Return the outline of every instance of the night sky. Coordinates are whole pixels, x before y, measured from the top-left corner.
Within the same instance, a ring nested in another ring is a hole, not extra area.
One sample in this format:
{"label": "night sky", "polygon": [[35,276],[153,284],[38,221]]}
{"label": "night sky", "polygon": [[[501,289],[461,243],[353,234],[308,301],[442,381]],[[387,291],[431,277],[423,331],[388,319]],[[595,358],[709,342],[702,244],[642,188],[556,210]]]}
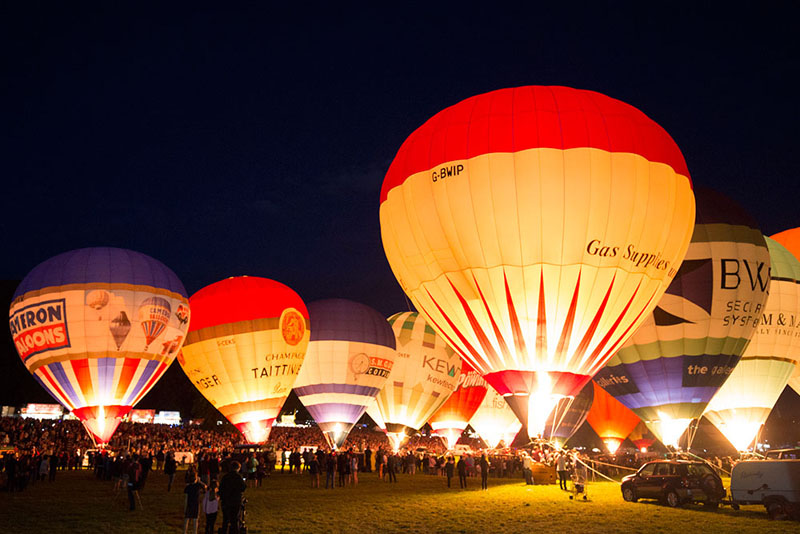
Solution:
{"label": "night sky", "polygon": [[[0,9],[0,161],[3,178],[0,279],[19,280],[35,265],[56,254],[84,246],[120,246],[152,255],[176,271],[190,294],[225,277],[246,274],[273,278],[293,287],[306,301],[339,296],[369,304],[386,315],[409,308],[384,256],[379,234],[378,201],[383,176],[402,141],[431,115],[470,96],[495,89],[523,85],[565,85],[598,91],[638,107],[672,134],[685,157],[694,182],[717,189],[742,203],[769,234],[800,225],[798,182],[800,163],[797,92],[800,73],[797,33],[800,3],[753,5],[740,11],[665,4],[608,8],[604,5],[501,7],[412,10],[402,3],[389,10],[348,10],[338,5],[326,11],[305,5],[293,11],[258,5],[204,9],[193,5],[5,2]],[[18,360],[4,366],[16,372],[23,368]]]}

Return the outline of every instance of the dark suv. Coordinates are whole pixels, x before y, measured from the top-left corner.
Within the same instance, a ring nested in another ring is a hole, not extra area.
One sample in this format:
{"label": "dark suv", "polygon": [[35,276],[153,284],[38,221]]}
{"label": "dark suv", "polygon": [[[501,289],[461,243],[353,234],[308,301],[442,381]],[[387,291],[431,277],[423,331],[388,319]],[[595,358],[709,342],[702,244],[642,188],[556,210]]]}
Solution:
{"label": "dark suv", "polygon": [[623,477],[621,485],[622,496],[625,501],[634,502],[641,498],[659,499],[671,507],[690,502],[702,502],[707,506],[716,508],[726,495],[721,479],[708,463],[698,461],[676,460],[660,460],[646,463],[634,474]]}

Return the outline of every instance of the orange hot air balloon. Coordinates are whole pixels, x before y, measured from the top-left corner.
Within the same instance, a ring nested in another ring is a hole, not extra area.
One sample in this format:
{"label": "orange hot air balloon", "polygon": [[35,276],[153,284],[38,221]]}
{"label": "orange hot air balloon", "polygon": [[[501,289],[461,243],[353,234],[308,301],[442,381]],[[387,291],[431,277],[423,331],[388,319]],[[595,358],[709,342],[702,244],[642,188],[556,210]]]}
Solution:
{"label": "orange hot air balloon", "polygon": [[614,398],[594,382],[592,382],[594,389],[594,400],[586,420],[606,445],[610,453],[614,454],[624,440],[640,422],[640,418],[628,408]]}
{"label": "orange hot air balloon", "polygon": [[648,448],[652,446],[656,439],[655,437],[643,421],[640,421],[629,435],[628,437],[635,446],[642,452],[647,452]]}
{"label": "orange hot air balloon", "polygon": [[266,278],[242,276],[226,279],[207,286],[190,297],[193,318],[179,362],[187,376],[198,389],[243,435],[248,443],[265,443],[275,419],[293,387],[304,359],[310,336],[308,310],[298,294],[283,284]]}
{"label": "orange hot air balloon", "polygon": [[462,366],[457,389],[453,393],[437,412],[428,420],[435,434],[444,438],[449,449],[452,449],[468,425],[470,420],[481,405],[487,393],[487,384],[477,372],[469,366],[467,362],[462,360]]}
{"label": "orange hot air balloon", "polygon": [[411,134],[399,150],[384,179],[380,200],[381,233],[386,256],[400,285],[427,320],[503,396],[532,434],[541,434],[548,415],[559,398],[575,396],[636,329],[659,300],[674,277],[688,247],[694,225],[694,197],[688,170],[678,147],[663,129],[636,108],[598,93],[563,87],[533,87],[499,90],[467,99],[440,112]]}

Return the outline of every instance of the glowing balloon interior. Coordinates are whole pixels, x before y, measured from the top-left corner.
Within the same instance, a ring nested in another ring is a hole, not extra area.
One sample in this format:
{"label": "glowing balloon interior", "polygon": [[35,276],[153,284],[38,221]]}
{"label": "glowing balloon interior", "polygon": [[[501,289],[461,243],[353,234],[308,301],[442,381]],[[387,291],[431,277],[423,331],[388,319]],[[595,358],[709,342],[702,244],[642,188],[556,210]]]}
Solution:
{"label": "glowing balloon interior", "polygon": [[189,379],[208,400],[233,424],[237,427],[249,443],[264,443],[268,438],[274,421],[293,387],[303,361],[310,336],[308,311],[298,294],[284,284],[264,278],[243,276],[226,279],[201,289],[190,298],[194,317],[184,348],[178,360]]}
{"label": "glowing balloon interior", "polygon": [[755,334],[740,361],[727,380],[707,406],[705,417],[715,425],[737,450],[744,451],[750,446],[794,372],[800,357],[800,272],[800,262],[784,247],[770,238],[766,238],[771,260],[771,279],[768,297]]}
{"label": "glowing balloon interior", "polygon": [[428,422],[431,426],[435,435],[441,436],[446,442],[448,449],[452,449],[468,425],[469,421],[480,406],[487,392],[487,384],[477,372],[469,366],[467,362],[462,360],[461,374],[459,378],[457,389],[433,415]]}
{"label": "glowing balloon interior", "polygon": [[688,246],[694,223],[694,198],[688,171],[677,145],[663,129],[634,107],[597,93],[569,88],[536,86],[500,90],[473,97],[440,112],[411,134],[400,148],[384,179],[380,200],[381,233],[386,256],[399,283],[421,314],[508,402],[532,434],[539,434],[559,397],[575,396],[626,340],[655,305],[676,273]]}
{"label": "glowing balloon interior", "polygon": [[489,447],[494,449],[500,446],[509,447],[521,429],[522,425],[504,398],[490,387],[481,405],[471,419],[469,424],[480,436]]}
{"label": "glowing balloon interior", "polygon": [[[637,414],[664,444],[675,446],[691,421],[701,416],[707,404],[734,369],[754,333],[766,300],[769,281],[769,252],[758,225],[732,199],[711,190],[699,188],[695,191],[697,202],[697,220],[689,249],[677,275],[656,307],[625,345],[595,376],[595,380],[617,399]],[[693,432],[686,436],[690,445]]]}
{"label": "glowing balloon interior", "polygon": [[376,397],[376,407],[386,426],[388,437],[396,451],[406,439],[408,430],[419,430],[456,389],[461,371],[461,359],[429,325],[415,312],[403,312],[391,316],[388,321],[395,335],[397,351],[396,359],[385,385]]}
{"label": "glowing balloon interior", "polygon": [[313,328],[303,365],[294,386],[295,393],[317,423],[331,448],[341,448],[351,430],[384,385],[393,367],[396,355],[394,334],[389,324],[379,312],[365,305],[342,299],[332,299],[311,303],[308,307]]}
{"label": "glowing balloon interior", "polygon": [[609,394],[592,380],[592,386],[594,390],[594,400],[586,420],[605,444],[611,454],[614,454],[625,439],[640,421],[639,417]]}
{"label": "glowing balloon interior", "polygon": [[172,362],[184,341],[189,321],[189,307],[185,289],[175,274],[160,262],[141,253],[117,248],[87,248],[68,252],[47,260],[32,270],[18,287],[11,304],[9,324],[18,353],[33,376],[54,398],[77,416],[98,445],[107,443],[121,420],[152,387]]}

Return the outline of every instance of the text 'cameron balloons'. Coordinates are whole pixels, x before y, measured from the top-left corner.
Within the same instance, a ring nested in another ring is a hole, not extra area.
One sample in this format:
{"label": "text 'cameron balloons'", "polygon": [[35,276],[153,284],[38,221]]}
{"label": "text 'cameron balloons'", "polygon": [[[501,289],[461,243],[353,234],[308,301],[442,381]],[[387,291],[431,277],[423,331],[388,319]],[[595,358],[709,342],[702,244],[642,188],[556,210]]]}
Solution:
{"label": "text 'cameron balloons'", "polygon": [[726,382],[708,404],[705,416],[739,451],[746,450],[756,436],[795,370],[800,357],[800,262],[780,244],[769,238],[765,238],[770,253],[771,269],[771,279],[768,297],[756,330],[744,354]]}
{"label": "text 'cameron balloons'", "polygon": [[462,360],[461,373],[456,390],[428,421],[435,434],[444,438],[449,449],[453,448],[468,425],[469,421],[482,403],[487,391],[487,384],[482,378],[466,361]]}
{"label": "text 'cameron balloons'", "polygon": [[592,380],[591,384],[594,390],[594,400],[586,420],[604,443],[611,454],[614,454],[625,439],[641,420],[638,416],[609,394]]}
{"label": "text 'cameron balloons'", "polygon": [[311,337],[302,368],[294,386],[295,393],[317,423],[331,448],[340,448],[351,430],[386,382],[395,360],[395,337],[391,327],[380,313],[365,305],[342,299],[331,299],[312,303],[308,306],[312,327]]}
{"label": "text 'cameron balloons'", "polygon": [[397,351],[396,360],[386,383],[376,398],[376,408],[386,427],[387,434],[396,451],[405,439],[407,429],[419,430],[456,389],[461,371],[461,359],[417,312],[403,312],[391,316],[388,321],[395,335]]}
{"label": "text 'cameron balloons'", "polygon": [[757,225],[740,206],[724,195],[704,188],[695,190],[697,205],[696,225],[688,251],[677,275],[651,314],[622,348],[595,377],[595,381],[639,416],[664,444],[675,446],[691,421],[701,416],[707,404],[732,372],[754,333],[766,300],[769,281],[769,253],[763,236]]}
{"label": "text 'cameron balloons'", "polygon": [[[117,248],[86,248],[68,252],[47,260],[32,270],[18,287],[11,306],[9,323],[13,339],[20,356],[28,369],[52,396],[76,415],[97,443],[107,443],[121,420],[152,387],[174,359],[184,340],[189,320],[189,309],[186,291],[177,276],[163,264],[141,253]],[[151,327],[152,317],[139,311],[158,301],[158,328]]]}
{"label": "text 'cameron balloons'", "polygon": [[636,108],[598,93],[569,88],[536,86],[500,90],[469,98],[435,115],[408,137],[395,156],[382,185],[380,211],[381,233],[386,256],[401,286],[428,321],[509,403],[532,434],[540,434],[550,410],[559,397],[576,395],[652,309],[678,270],[688,245],[694,222],[694,199],[688,171],[678,147],[663,129]]}
{"label": "text 'cameron balloons'", "polygon": [[237,427],[249,443],[263,443],[267,440],[273,423],[293,387],[304,358],[309,339],[309,316],[303,301],[292,289],[278,282],[265,278],[244,276],[225,279],[203,288],[190,298],[193,314],[193,320],[179,362],[187,376],[203,395],[233,424]]}
{"label": "text 'cameron balloons'", "polygon": [[[776,234],[770,237],[774,240],[782,245],[796,258],[800,261],[800,228],[794,228]],[[796,393],[800,394],[800,365],[797,365],[793,375],[789,380],[788,384]]]}
{"label": "text 'cameron balloons'", "polygon": [[509,448],[521,429],[522,425],[504,398],[493,389],[489,387],[482,403],[471,419],[469,424],[490,448],[494,449],[501,445]]}

